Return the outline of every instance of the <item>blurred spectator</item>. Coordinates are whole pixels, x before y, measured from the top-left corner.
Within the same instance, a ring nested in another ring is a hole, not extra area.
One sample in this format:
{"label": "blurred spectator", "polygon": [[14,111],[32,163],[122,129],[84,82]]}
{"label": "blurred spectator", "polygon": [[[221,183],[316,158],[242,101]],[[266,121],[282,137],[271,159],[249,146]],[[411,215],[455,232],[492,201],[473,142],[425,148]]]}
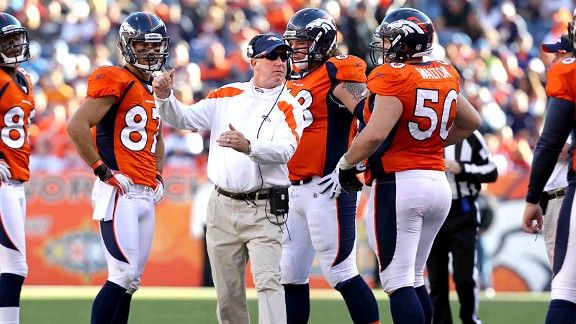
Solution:
{"label": "blurred spectator", "polygon": [[55,154],[54,146],[51,142],[49,138],[44,138],[44,139],[37,141],[34,146],[34,150],[30,158],[30,163],[29,167],[31,172],[43,172],[56,173],[60,172],[65,169],[66,166],[63,160]]}
{"label": "blurred spectator", "polygon": [[349,9],[350,16],[344,21],[344,24],[341,29],[345,37],[348,47],[348,54],[354,55],[367,61],[369,60],[369,45],[373,37],[373,31],[377,25],[375,21],[369,15],[366,3],[362,0],[357,2],[355,6]]}

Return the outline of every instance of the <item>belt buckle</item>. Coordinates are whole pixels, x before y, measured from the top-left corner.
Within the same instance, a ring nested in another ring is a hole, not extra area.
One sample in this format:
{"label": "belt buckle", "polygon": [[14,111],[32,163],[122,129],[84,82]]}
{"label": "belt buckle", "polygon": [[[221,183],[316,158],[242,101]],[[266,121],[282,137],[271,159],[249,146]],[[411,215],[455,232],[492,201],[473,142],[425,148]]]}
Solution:
{"label": "belt buckle", "polygon": [[565,194],[565,188],[560,188],[558,189],[552,190],[548,192],[547,191],[548,198],[549,200],[554,199],[560,198],[564,196]]}

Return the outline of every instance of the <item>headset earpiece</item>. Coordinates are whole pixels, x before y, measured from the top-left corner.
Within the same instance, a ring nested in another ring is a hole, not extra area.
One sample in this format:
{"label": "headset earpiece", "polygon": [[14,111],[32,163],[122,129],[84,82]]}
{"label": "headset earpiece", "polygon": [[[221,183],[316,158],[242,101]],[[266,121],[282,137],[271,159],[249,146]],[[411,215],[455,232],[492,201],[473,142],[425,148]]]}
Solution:
{"label": "headset earpiece", "polygon": [[253,48],[257,40],[266,35],[262,34],[260,34],[252,38],[248,44],[247,51],[246,53],[248,58],[253,58],[254,54],[255,56],[254,49],[255,48]]}

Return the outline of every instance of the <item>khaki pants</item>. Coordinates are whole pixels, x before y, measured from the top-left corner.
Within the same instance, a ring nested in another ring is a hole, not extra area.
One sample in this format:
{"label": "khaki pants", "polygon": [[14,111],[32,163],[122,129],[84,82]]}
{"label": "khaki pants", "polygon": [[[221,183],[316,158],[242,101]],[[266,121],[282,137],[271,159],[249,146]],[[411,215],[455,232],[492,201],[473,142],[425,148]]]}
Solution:
{"label": "khaki pants", "polygon": [[546,209],[546,212],[543,218],[543,229],[544,237],[547,253],[551,266],[553,266],[554,254],[554,247],[556,239],[556,233],[558,221],[559,216],[564,197],[549,199]]}
{"label": "khaki pants", "polygon": [[[279,324],[286,323],[286,310],[283,286],[280,282],[281,235],[279,227],[270,223],[265,215],[266,200],[247,201],[231,199],[214,191],[209,201],[207,213],[207,228],[206,239],[217,296],[217,316],[220,324],[250,324],[245,291],[245,272],[246,264],[249,258],[258,297],[259,324]],[[269,218],[273,216],[268,211]]]}

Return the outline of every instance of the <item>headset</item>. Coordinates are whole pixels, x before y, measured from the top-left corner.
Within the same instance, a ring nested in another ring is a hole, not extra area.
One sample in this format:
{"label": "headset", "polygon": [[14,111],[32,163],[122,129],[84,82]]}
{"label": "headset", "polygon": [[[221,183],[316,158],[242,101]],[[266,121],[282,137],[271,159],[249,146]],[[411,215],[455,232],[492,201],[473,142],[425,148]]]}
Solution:
{"label": "headset", "polygon": [[[256,42],[263,37],[268,36],[270,35],[268,34],[259,34],[252,38],[248,44],[246,52],[247,57],[251,59],[252,57],[253,59],[255,54],[254,52],[254,48],[253,48]],[[291,72],[292,71],[291,67],[292,63],[291,64],[292,60],[291,55],[287,61],[286,60],[287,68],[287,72],[285,78],[286,80],[290,80]],[[252,62],[248,63],[252,66]]]}

